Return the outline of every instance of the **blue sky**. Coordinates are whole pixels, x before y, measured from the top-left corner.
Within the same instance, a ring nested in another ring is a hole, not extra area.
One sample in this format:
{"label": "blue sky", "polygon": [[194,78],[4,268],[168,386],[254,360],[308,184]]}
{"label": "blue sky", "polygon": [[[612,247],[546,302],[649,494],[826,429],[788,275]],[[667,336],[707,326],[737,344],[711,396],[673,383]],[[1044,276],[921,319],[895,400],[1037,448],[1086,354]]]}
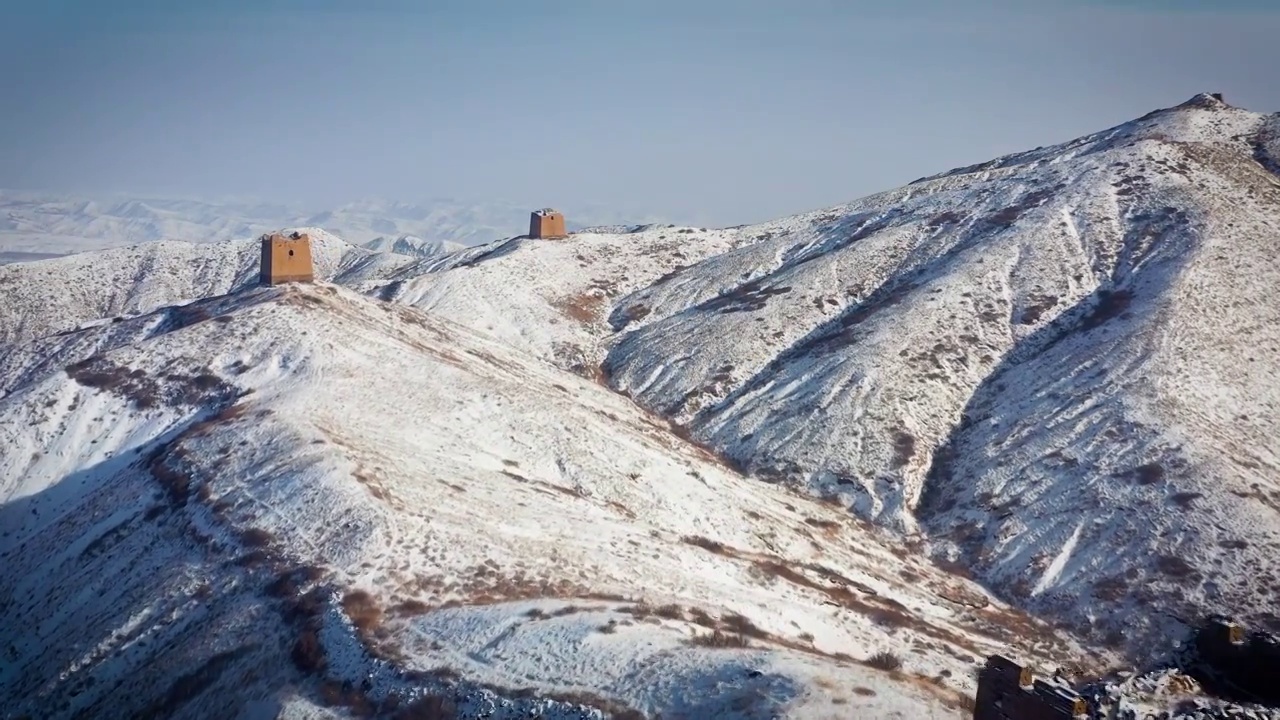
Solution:
{"label": "blue sky", "polygon": [[1280,109],[1274,42],[1280,34],[1280,1],[1037,0],[972,2],[968,0],[413,0],[215,0],[187,3],[153,0],[0,0],[0,187],[73,192],[115,192],[209,198],[235,196],[329,205],[369,197],[414,201],[436,197],[512,200],[537,205],[601,204],[703,225],[752,222],[854,199],[928,174],[1093,132],[1205,91],[1223,92],[1231,103],[1270,113]]}

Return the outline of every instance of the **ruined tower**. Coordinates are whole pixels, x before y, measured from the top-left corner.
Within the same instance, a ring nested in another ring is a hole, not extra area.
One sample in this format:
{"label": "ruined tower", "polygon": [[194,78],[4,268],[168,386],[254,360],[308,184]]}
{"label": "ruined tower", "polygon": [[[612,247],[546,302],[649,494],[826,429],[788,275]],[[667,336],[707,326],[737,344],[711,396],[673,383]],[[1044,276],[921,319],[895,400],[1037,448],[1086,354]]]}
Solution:
{"label": "ruined tower", "polygon": [[314,282],[314,276],[310,239],[306,234],[295,232],[287,236],[280,233],[273,233],[262,237],[261,246],[260,283],[266,285],[274,285],[292,282]]}
{"label": "ruined tower", "polygon": [[550,208],[545,208],[531,213],[530,220],[529,238],[561,238],[567,236],[564,217],[560,212]]}
{"label": "ruined tower", "polygon": [[1064,682],[1055,679],[1047,680],[1036,678],[1030,669],[1001,656],[990,656],[980,672],[973,720],[1076,720],[1087,717],[1089,710],[1086,701]]}

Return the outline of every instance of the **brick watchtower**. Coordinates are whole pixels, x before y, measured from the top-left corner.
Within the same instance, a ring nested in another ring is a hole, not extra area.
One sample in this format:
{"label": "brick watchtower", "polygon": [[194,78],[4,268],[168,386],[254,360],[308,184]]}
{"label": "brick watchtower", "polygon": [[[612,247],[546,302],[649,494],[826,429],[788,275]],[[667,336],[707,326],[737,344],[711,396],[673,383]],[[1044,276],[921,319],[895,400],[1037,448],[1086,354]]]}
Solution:
{"label": "brick watchtower", "polygon": [[1001,656],[990,656],[980,672],[973,720],[1079,720],[1088,716],[1088,707],[1084,699],[1062,681],[1037,679],[1030,669]]}
{"label": "brick watchtower", "polygon": [[261,240],[260,284],[273,285],[292,282],[314,282],[314,275],[310,239],[306,234],[295,232],[288,236],[280,233],[265,234]]}
{"label": "brick watchtower", "polygon": [[546,208],[532,212],[530,218],[529,238],[562,238],[567,236],[564,216],[559,212],[550,208]]}

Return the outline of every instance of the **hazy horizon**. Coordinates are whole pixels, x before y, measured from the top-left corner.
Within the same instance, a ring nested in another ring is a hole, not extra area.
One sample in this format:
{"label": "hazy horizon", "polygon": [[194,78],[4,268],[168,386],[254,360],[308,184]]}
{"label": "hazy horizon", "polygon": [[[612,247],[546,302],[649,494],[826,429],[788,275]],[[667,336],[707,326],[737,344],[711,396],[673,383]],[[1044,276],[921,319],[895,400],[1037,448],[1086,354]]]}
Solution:
{"label": "hazy horizon", "polygon": [[86,0],[0,0],[6,22],[0,28],[0,88],[8,106],[0,115],[0,188],[58,193],[257,200],[325,208],[370,198],[409,202],[440,198],[477,202],[503,200],[537,205],[610,207],[698,225],[736,225],[842,203],[934,173],[1097,131],[1204,92],[1222,92],[1231,104],[1265,112],[1280,111],[1280,84],[1268,76],[1280,23],[1280,3],[1044,0],[1038,2],[771,0],[621,3],[555,0],[531,4],[491,0],[213,1],[178,9],[156,0],[121,0],[108,11]]}

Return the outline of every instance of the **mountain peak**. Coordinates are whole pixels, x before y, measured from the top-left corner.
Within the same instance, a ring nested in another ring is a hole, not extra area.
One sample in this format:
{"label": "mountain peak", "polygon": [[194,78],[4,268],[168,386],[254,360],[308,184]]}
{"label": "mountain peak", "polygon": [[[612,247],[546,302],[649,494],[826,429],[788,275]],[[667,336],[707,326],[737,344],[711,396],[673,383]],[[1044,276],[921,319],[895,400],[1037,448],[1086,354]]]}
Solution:
{"label": "mountain peak", "polygon": [[1221,109],[1233,107],[1225,101],[1221,93],[1213,93],[1205,92],[1199,93],[1177,107],[1184,108]]}

